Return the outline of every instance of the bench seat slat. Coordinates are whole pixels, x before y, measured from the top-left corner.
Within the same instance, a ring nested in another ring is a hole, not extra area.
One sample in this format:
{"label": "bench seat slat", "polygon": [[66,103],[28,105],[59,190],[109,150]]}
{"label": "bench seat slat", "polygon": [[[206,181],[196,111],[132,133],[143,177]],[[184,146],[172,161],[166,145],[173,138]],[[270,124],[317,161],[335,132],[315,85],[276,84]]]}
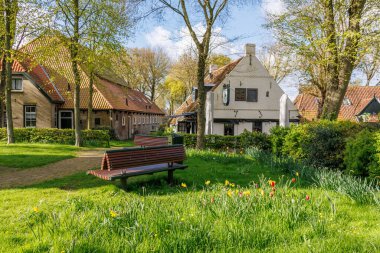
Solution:
{"label": "bench seat slat", "polygon": [[157,164],[153,165],[150,165],[131,168],[126,169],[128,170],[122,169],[108,171],[106,170],[91,170],[86,173],[89,174],[96,176],[105,180],[107,180],[111,181],[116,179],[130,177],[147,174],[151,174],[170,170],[183,169],[187,168],[187,166],[186,165],[178,164],[173,164],[173,166],[168,167],[168,164]]}

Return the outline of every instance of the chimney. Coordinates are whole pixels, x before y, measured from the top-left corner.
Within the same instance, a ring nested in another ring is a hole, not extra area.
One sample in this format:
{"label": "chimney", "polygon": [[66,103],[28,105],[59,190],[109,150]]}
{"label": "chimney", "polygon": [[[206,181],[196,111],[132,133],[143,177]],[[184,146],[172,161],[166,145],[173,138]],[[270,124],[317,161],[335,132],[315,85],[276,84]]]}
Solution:
{"label": "chimney", "polygon": [[209,74],[212,74],[212,72],[218,69],[218,66],[213,64],[212,63],[209,67]]}
{"label": "chimney", "polygon": [[245,50],[246,56],[254,56],[255,54],[255,46],[256,48],[255,44],[246,44],[245,46]]}

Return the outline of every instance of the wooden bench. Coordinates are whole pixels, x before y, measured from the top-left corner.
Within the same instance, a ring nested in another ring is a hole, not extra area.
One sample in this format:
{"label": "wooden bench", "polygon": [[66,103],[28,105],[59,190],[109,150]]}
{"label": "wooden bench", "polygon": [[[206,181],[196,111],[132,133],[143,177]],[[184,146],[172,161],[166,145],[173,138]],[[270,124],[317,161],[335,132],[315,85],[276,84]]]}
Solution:
{"label": "wooden bench", "polygon": [[160,146],[168,145],[168,137],[164,136],[158,136],[140,135],[135,135],[134,140],[134,144],[137,146],[145,147]]}
{"label": "wooden bench", "polygon": [[183,145],[171,145],[167,146],[163,146],[140,148],[134,148],[106,151],[102,160],[101,169],[99,170],[91,170],[86,173],[103,179],[113,181],[120,178],[123,187],[126,187],[128,177],[130,177],[148,174],[153,174],[159,172],[168,171],[168,183],[173,185],[173,175],[175,170],[180,169],[186,169],[188,166],[181,164],[186,158],[185,150]]}

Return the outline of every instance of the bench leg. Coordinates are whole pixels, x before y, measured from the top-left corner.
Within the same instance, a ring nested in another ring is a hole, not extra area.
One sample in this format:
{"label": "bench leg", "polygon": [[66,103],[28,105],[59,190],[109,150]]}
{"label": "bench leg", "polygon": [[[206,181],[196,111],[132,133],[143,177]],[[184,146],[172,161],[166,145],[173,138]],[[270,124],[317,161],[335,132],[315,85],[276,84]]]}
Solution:
{"label": "bench leg", "polygon": [[173,185],[173,180],[174,182],[173,178],[174,180],[173,174],[174,176],[174,170],[168,170],[168,183],[169,185]]}
{"label": "bench leg", "polygon": [[127,188],[127,178],[122,178],[120,179],[122,187],[125,189]]}

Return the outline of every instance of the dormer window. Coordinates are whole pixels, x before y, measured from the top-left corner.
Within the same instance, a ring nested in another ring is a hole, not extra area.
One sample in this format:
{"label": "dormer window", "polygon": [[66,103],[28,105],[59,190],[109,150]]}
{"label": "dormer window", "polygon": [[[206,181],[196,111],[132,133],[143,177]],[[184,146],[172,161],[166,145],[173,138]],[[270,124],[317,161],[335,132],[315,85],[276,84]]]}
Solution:
{"label": "dormer window", "polygon": [[351,101],[346,97],[344,98],[342,103],[344,104],[342,105],[348,106],[352,105]]}
{"label": "dormer window", "polygon": [[12,91],[21,91],[23,90],[22,79],[18,78],[16,79],[12,79]]}

